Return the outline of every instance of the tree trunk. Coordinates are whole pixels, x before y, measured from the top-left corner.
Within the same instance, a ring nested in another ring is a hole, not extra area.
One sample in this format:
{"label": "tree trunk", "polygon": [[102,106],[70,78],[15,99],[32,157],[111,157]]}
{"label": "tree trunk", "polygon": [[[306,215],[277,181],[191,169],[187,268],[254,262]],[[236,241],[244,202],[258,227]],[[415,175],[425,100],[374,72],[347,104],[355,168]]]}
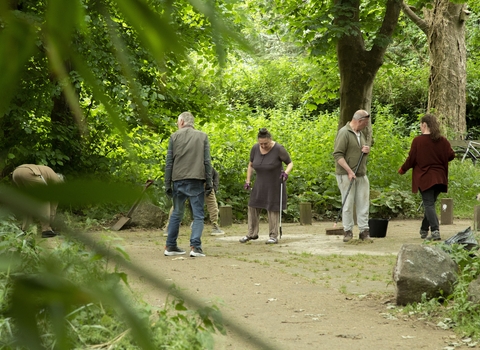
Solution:
{"label": "tree trunk", "polygon": [[429,26],[427,32],[430,55],[430,73],[429,86],[428,111],[436,115],[442,127],[442,132],[450,138],[455,139],[462,137],[466,131],[466,57],[465,34],[465,16],[466,4],[455,4],[447,0],[437,0],[434,9],[425,11],[425,20]]}
{"label": "tree trunk", "polygon": [[371,56],[361,48],[355,46],[355,38],[350,38],[354,40],[340,40],[337,46],[337,52],[340,74],[340,111],[339,128],[343,126],[350,121],[353,115],[357,110],[362,109],[369,111],[371,110],[371,105],[373,85],[375,76],[382,64],[381,59],[375,59],[376,57],[369,59],[367,57]]}
{"label": "tree trunk", "polygon": [[[51,125],[50,136],[50,140],[52,149],[55,153],[55,158],[52,157],[56,164],[53,168],[57,171],[59,170],[64,171],[76,164],[81,164],[82,150],[81,146],[82,142],[82,136],[80,131],[80,127],[76,122],[75,116],[66,98],[64,90],[52,74],[50,77],[52,84],[57,84],[59,91],[52,96],[53,105],[50,114]],[[67,61],[65,64],[65,68],[69,73],[73,70],[71,62]]]}
{"label": "tree trunk", "polygon": [[[401,8],[400,3],[396,0],[388,0],[386,4],[386,9],[383,21],[381,26],[376,34],[376,38],[370,51],[366,50],[364,41],[360,27],[359,18],[360,4],[360,0],[336,0],[336,6],[340,7],[344,6],[349,10],[340,11],[341,15],[339,15],[334,19],[338,23],[351,23],[349,34],[345,34],[339,38],[337,45],[337,55],[339,64],[340,78],[340,107],[339,128],[343,126],[350,121],[356,110],[363,109],[370,112],[374,79],[383,62],[383,58],[398,21]],[[370,126],[366,133],[371,133]]]}

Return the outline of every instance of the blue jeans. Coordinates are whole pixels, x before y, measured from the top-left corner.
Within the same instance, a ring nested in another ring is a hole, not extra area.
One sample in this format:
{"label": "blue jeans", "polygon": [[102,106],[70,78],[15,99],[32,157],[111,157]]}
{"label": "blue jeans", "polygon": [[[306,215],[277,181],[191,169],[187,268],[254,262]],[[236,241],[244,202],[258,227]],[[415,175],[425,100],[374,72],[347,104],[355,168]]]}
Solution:
{"label": "blue jeans", "polygon": [[173,205],[174,209],[171,216],[168,227],[168,234],[166,246],[177,247],[177,240],[179,233],[180,224],[183,218],[186,200],[189,199],[192,208],[194,222],[193,220],[192,230],[190,238],[190,246],[197,248],[201,248],[201,236],[203,231],[204,223],[204,180],[198,180],[190,179],[186,180],[173,181]]}
{"label": "blue jeans", "polygon": [[420,191],[424,207],[424,217],[421,226],[421,230],[428,231],[430,227],[431,232],[439,230],[439,221],[436,212],[435,208],[435,204],[440,193],[440,186],[435,185],[430,188],[424,191]]}

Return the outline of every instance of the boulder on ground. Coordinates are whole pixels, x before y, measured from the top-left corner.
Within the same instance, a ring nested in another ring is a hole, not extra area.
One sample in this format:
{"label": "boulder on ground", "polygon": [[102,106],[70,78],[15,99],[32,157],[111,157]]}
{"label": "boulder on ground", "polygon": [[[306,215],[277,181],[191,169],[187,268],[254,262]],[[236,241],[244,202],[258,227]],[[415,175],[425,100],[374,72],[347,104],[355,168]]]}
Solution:
{"label": "boulder on ground", "polygon": [[137,208],[136,208],[128,225],[149,228],[162,228],[164,224],[168,218],[168,213],[164,213],[161,208],[149,202],[141,202]]}
{"label": "boulder on ground", "polygon": [[393,279],[396,289],[396,303],[399,305],[405,305],[416,302],[421,302],[423,293],[425,293],[427,300],[442,296],[446,297],[452,294],[458,273],[458,265],[451,258],[448,254],[438,247],[431,245],[404,244],[401,248],[398,254],[396,264],[393,271]]}

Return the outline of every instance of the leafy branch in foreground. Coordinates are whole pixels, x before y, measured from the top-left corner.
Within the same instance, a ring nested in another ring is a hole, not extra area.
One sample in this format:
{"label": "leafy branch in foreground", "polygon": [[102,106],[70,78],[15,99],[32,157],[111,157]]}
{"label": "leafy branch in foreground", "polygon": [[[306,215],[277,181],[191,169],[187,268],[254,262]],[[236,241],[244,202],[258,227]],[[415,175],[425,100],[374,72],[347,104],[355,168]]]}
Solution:
{"label": "leafy branch in foreground", "polygon": [[20,346],[31,349],[56,348],[60,349],[94,347],[100,347],[106,344],[115,345],[127,349],[158,349],[165,346],[172,348],[213,349],[213,342],[211,334],[217,330],[224,334],[220,312],[215,306],[194,311],[187,309],[183,300],[176,297],[161,310],[154,310],[146,304],[133,301],[126,286],[127,275],[118,271],[110,272],[106,270],[105,258],[100,259],[94,252],[86,250],[84,245],[70,240],[66,238],[58,247],[42,247],[37,245],[30,235],[24,235],[7,219],[0,221],[0,242],[1,264],[0,283],[1,289],[0,342],[7,346],[15,347]]}

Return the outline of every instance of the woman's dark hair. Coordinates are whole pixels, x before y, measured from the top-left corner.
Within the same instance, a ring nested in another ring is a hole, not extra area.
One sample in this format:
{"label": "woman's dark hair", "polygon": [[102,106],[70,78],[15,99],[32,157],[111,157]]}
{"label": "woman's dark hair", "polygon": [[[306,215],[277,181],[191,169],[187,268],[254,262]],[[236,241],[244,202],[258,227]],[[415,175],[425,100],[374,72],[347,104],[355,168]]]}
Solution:
{"label": "woman's dark hair", "polygon": [[436,118],[433,114],[426,114],[426,115],[422,117],[420,122],[422,123],[426,123],[428,127],[430,130],[430,136],[433,141],[437,141],[441,138],[440,127],[438,122]]}
{"label": "woman's dark hair", "polygon": [[266,138],[271,139],[271,135],[267,129],[265,128],[261,128],[258,133],[257,138]]}

